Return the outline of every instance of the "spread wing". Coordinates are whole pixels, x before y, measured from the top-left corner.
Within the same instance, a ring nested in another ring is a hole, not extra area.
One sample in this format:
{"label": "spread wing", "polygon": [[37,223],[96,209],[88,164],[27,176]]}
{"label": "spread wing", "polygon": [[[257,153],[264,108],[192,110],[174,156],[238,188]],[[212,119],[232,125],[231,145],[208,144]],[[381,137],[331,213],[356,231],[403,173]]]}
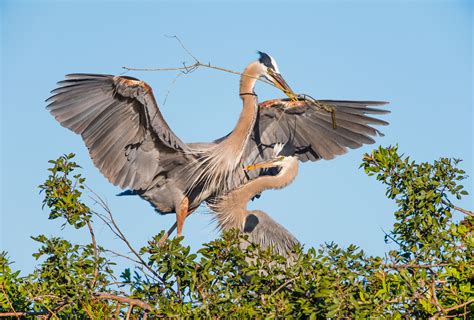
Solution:
{"label": "spread wing", "polygon": [[59,82],[59,87],[50,93],[54,94],[47,100],[48,104],[47,108],[61,125],[81,135],[88,149],[93,162],[110,182],[123,188],[128,187],[134,189],[146,189],[159,169],[159,163],[160,153],[171,152],[178,150],[187,150],[187,146],[171,131],[159,110],[151,88],[144,82],[134,78],[108,75],[84,74],[71,74],[66,76],[66,80]]}
{"label": "spread wing", "polygon": [[371,116],[389,113],[388,111],[373,107],[386,104],[386,102],[372,101],[354,101],[318,100],[321,104],[334,110],[336,130],[333,126],[332,113],[320,107],[309,101],[298,101],[294,102],[287,99],[276,99],[263,102],[259,106],[259,112],[253,132],[246,146],[244,157],[244,164],[247,165],[271,158],[275,143],[284,143],[285,147],[282,154],[286,156],[295,155],[302,161],[316,161],[322,159],[328,160],[347,152],[348,148],[353,149],[360,147],[365,144],[371,144],[375,142],[373,137],[383,134],[371,126],[376,125],[388,125],[386,121],[380,120]]}

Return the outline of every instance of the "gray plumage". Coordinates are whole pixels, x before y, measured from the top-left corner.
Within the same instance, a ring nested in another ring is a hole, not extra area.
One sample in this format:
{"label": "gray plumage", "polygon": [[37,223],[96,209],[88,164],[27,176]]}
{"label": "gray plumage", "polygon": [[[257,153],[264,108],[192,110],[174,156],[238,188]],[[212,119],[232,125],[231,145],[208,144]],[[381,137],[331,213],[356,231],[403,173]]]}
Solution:
{"label": "gray plumage", "polygon": [[281,99],[264,102],[259,107],[254,91],[256,78],[264,77],[288,95],[294,97],[291,90],[278,72],[278,68],[272,57],[270,68],[259,61],[252,62],[245,70],[240,82],[240,92],[243,103],[243,109],[236,127],[226,136],[213,142],[187,144],[181,141],[168,126],[159,109],[150,86],[144,82],[132,77],[91,74],[69,74],[48,100],[48,109],[60,124],[82,136],[95,165],[110,182],[122,188],[129,188],[152,204],[157,211],[163,214],[177,212],[179,234],[185,217],[203,202],[228,192],[257,176],[259,172],[244,174],[241,167],[268,158],[270,147],[279,142],[288,144],[288,155],[296,155],[301,161],[327,159],[346,152],[346,148],[355,148],[374,141],[371,137],[379,133],[369,125],[387,123],[367,116],[367,114],[379,114],[385,111],[368,107],[384,103],[377,102],[327,101],[337,108],[338,130],[331,129],[328,114],[302,101],[295,102]]}
{"label": "gray plumage", "polygon": [[[255,195],[259,194],[268,189],[278,189],[283,188],[291,183],[296,176],[298,171],[298,161],[296,157],[278,157],[279,149],[270,161],[266,161],[252,166],[254,167],[273,168],[279,167],[280,171],[275,175],[269,175],[261,176],[244,184],[225,195],[222,195],[210,204],[210,208],[216,213],[216,219],[221,230],[237,229],[247,235],[250,242],[257,244],[264,248],[270,248],[275,252],[290,259],[291,254],[291,250],[298,242],[294,236],[264,212],[259,210],[251,211],[246,210],[248,203]],[[280,147],[276,145],[275,150]]]}

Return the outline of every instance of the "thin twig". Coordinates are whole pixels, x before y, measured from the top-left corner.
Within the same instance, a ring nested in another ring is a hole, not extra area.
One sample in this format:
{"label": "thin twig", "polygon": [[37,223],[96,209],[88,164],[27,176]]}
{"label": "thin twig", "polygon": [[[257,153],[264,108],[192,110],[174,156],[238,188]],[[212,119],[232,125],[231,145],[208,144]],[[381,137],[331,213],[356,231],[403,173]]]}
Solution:
{"label": "thin twig", "polygon": [[402,265],[394,264],[388,264],[382,265],[385,267],[395,269],[429,269],[437,267],[443,267],[451,265],[447,263],[441,263],[439,264],[431,264],[427,265],[419,264],[400,264]]}
{"label": "thin twig", "polygon": [[[474,299],[471,299],[461,304],[457,305],[447,308],[443,308],[439,303],[436,297],[435,295],[436,301],[435,299],[435,303],[438,309],[438,311],[432,318],[434,319],[441,315],[445,318],[450,318],[454,316],[448,316],[447,314],[452,311],[462,308],[466,308],[469,304],[474,303]],[[465,311],[462,315],[465,315],[469,313]]]}
{"label": "thin twig", "polygon": [[286,281],[286,282],[281,285],[274,291],[268,296],[268,300],[282,289],[299,278],[299,276],[298,276],[296,277],[295,277]]}
{"label": "thin twig", "polygon": [[465,306],[465,311],[463,313],[451,315],[446,315],[443,317],[447,319],[451,318],[455,318],[464,317],[462,318],[467,319],[466,316],[470,314],[470,311],[466,309],[466,308]]}
{"label": "thin twig", "polygon": [[48,311],[47,317],[49,318],[49,317],[53,316],[58,319],[60,319],[54,311],[49,308],[45,305],[44,306]]}
{"label": "thin twig", "polygon": [[149,304],[143,301],[138,299],[120,296],[116,295],[106,292],[99,292],[95,294],[95,298],[96,298],[100,300],[112,300],[123,304],[127,304],[131,306],[137,306],[144,310],[152,311],[153,307]]}
{"label": "thin twig", "polygon": [[119,319],[120,312],[121,308],[121,303],[117,301],[117,305],[114,313],[114,318],[115,320]]}
{"label": "thin twig", "polygon": [[115,251],[108,249],[104,249],[105,252],[108,252],[114,255],[131,261],[137,264],[141,264],[141,262],[130,257],[124,254],[119,253]]}
{"label": "thin twig", "polygon": [[434,280],[431,284],[430,289],[431,287],[431,292],[432,298],[434,302],[436,307],[437,307],[438,311],[442,311],[443,309],[439,302],[438,298],[437,297],[435,284]]}
{"label": "thin twig", "polygon": [[474,216],[474,212],[456,206],[451,203],[447,202],[448,201],[443,201],[443,204],[447,205],[449,207],[466,215],[473,216]]}
{"label": "thin twig", "polygon": [[456,310],[469,305],[469,304],[474,303],[474,299],[471,299],[463,303],[449,308],[445,308],[444,311],[446,313],[451,311]]}
{"label": "thin twig", "polygon": [[[451,315],[442,316],[444,317],[441,319],[445,319],[458,318],[463,317],[465,320],[466,318],[465,316],[469,314],[469,312],[466,312],[466,313]],[[432,317],[432,318],[429,319],[437,319]]]}
{"label": "thin twig", "polygon": [[89,219],[87,219],[87,224],[91,238],[91,240],[93,247],[95,262],[94,275],[93,279],[91,283],[91,288],[94,288],[98,279],[99,271],[99,258],[97,245],[92,225]]}
{"label": "thin twig", "polygon": [[89,308],[83,308],[83,309],[86,313],[90,319],[94,319],[94,316],[90,310],[87,309]]}
{"label": "thin twig", "polygon": [[173,36],[167,35],[164,36],[168,38],[173,38],[177,40],[182,48],[186,51],[188,55],[192,57],[195,61],[195,62],[199,62],[197,58],[186,48],[183,43],[178,36],[174,35]]}
{"label": "thin twig", "polygon": [[210,63],[206,64],[199,62],[197,62],[189,66],[184,65],[183,67],[167,68],[135,68],[123,66],[122,68],[128,71],[148,71],[152,72],[159,71],[181,71],[185,74],[192,73],[200,67],[208,68],[233,74],[247,77],[252,78],[270,85],[277,88],[274,84],[267,80],[256,77],[243,73],[224,68],[211,65]]}
{"label": "thin twig", "polygon": [[183,67],[167,68],[135,68],[123,66],[122,68],[128,71],[180,71],[185,74],[192,73],[200,67],[208,68],[233,74],[243,76],[249,77],[265,83],[277,88],[279,88],[271,82],[265,79],[263,79],[228,69],[211,65],[210,63],[204,64],[194,56],[189,49],[186,48],[183,43],[178,36],[174,35],[175,36],[170,36],[166,35],[166,37],[176,39],[180,45],[186,52],[195,62],[195,63],[187,67],[183,62]]}
{"label": "thin twig", "polygon": [[133,305],[130,305],[127,312],[126,316],[126,320],[129,320],[132,313],[133,307]]}
{"label": "thin twig", "polygon": [[391,240],[399,246],[402,247],[402,244],[394,238],[388,233],[386,233],[382,228],[382,232],[386,235],[385,236]]}
{"label": "thin twig", "polygon": [[167,100],[169,95],[171,92],[171,90],[175,85],[179,77],[180,77],[186,74],[183,73],[178,73],[169,86],[166,93],[162,104],[163,106],[166,105]]}
{"label": "thin twig", "polygon": [[96,200],[108,214],[108,218],[110,222],[109,228],[115,229],[114,233],[122,240],[133,254],[139,260],[140,264],[150,271],[156,278],[162,282],[162,284],[166,284],[166,281],[154,270],[145,262],[141,256],[132,246],[121,230],[118,226],[112,214],[110,209],[105,201],[90,188],[87,185],[86,187],[96,198]]}
{"label": "thin twig", "polygon": [[[14,313],[16,314],[16,311],[7,294],[5,291],[4,286],[3,284],[0,284],[0,287],[3,293],[6,298],[7,302],[8,303],[10,308],[13,312]],[[21,316],[15,316],[18,318]]]}
{"label": "thin twig", "polygon": [[40,316],[49,315],[49,312],[47,311],[31,311],[33,312],[25,311],[16,311],[14,312],[1,312],[0,314],[0,318],[7,317],[15,317],[19,318],[25,316]]}
{"label": "thin twig", "polygon": [[96,215],[99,219],[101,219],[104,223],[111,231],[116,237],[120,238],[120,234],[116,232],[116,231],[113,227],[109,218],[106,216],[98,212],[94,211],[91,212]]}
{"label": "thin twig", "polygon": [[166,283],[164,279],[154,270],[150,267],[148,265],[143,259],[139,253],[133,248],[128,240],[119,228],[110,212],[109,211],[109,215],[113,225],[117,231],[120,235],[120,239],[125,243],[130,250],[140,262],[140,264],[144,266],[155,276],[164,284]]}

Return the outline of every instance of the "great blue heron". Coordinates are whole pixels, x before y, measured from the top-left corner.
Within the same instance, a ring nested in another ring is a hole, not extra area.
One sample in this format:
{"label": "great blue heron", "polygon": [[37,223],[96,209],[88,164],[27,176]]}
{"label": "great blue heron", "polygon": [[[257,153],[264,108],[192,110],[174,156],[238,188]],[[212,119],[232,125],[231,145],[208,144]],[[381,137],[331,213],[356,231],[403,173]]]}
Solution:
{"label": "great blue heron", "polygon": [[[229,191],[259,174],[244,174],[242,167],[268,158],[275,143],[280,142],[290,146],[291,154],[303,161],[329,159],[346,152],[346,148],[356,148],[365,143],[374,143],[371,137],[380,133],[369,124],[388,124],[365,114],[378,114],[387,112],[369,106],[384,104],[384,102],[331,101],[319,100],[320,104],[329,104],[336,110],[338,129],[334,130],[327,112],[313,104],[298,100],[281,75],[274,59],[265,53],[260,53],[259,60],[249,64],[244,71],[240,83],[240,96],[243,101],[243,108],[238,122],[230,134],[213,142],[184,144],[170,129],[159,110],[150,85],[133,77],[87,74],[69,74],[66,80],[59,82],[59,88],[52,91],[54,95],[48,99],[48,109],[60,124],[81,135],[96,166],[110,182],[122,188],[129,188],[132,194],[136,194],[147,200],[161,214],[176,212],[178,235],[182,232],[183,220],[204,201]],[[271,100],[258,105],[254,87],[257,79],[264,77],[289,96],[291,100]]]}
{"label": "great blue heron", "polygon": [[247,211],[247,203],[255,196],[268,189],[278,189],[283,188],[290,184],[296,176],[298,171],[298,159],[294,156],[286,156],[279,155],[284,145],[280,144],[275,144],[273,157],[269,160],[248,166],[245,170],[252,170],[260,168],[280,168],[279,172],[274,175],[266,175],[258,177],[238,187],[227,194],[219,196],[214,202],[209,204],[210,208],[216,213],[216,219],[221,230],[237,229],[241,232],[248,235],[248,240],[253,243],[257,244],[264,248],[270,247],[274,253],[277,253],[287,258],[291,258],[291,249],[299,242],[296,238],[282,226],[264,212],[259,210]]}

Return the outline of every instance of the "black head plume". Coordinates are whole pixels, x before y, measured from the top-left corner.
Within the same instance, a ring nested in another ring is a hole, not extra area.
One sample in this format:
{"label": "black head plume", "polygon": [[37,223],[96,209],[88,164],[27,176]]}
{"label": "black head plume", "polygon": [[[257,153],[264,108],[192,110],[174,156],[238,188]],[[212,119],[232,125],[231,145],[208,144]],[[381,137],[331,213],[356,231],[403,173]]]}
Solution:
{"label": "black head plume", "polygon": [[277,68],[274,64],[274,59],[269,55],[263,52],[259,51],[257,51],[259,55],[259,62],[265,65],[265,66],[274,70],[278,69]]}

